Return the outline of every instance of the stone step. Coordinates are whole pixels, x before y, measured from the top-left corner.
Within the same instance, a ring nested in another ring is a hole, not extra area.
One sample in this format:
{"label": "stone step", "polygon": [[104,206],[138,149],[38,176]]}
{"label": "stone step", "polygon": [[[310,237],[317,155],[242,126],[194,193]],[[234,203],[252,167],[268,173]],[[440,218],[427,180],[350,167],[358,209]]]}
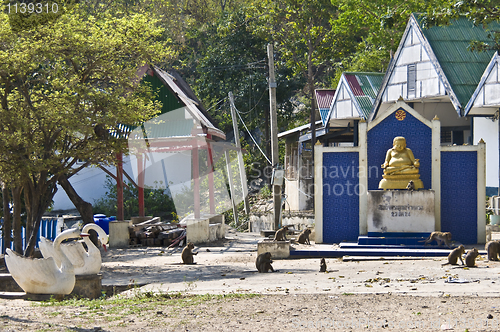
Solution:
{"label": "stone step", "polygon": [[424,247],[424,243],[427,237],[419,237],[421,236],[413,237],[389,237],[359,236],[357,244],[360,245],[394,245],[415,246],[424,248],[430,246],[430,245]]}
{"label": "stone step", "polygon": [[325,250],[309,249],[303,249],[290,251],[290,258],[337,258],[345,256],[357,256],[380,257],[398,257],[396,256],[405,257],[445,257],[449,255],[450,250],[438,249],[416,249],[400,248],[375,248],[354,248]]}

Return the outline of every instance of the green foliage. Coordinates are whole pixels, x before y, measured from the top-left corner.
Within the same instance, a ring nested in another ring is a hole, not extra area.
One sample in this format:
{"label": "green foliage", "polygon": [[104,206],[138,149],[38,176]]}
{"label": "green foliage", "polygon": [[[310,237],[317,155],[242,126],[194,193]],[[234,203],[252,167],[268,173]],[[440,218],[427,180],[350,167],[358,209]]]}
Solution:
{"label": "green foliage", "polygon": [[[233,3],[233,10],[217,13],[214,20],[201,22],[188,28],[186,34],[190,39],[185,41],[181,57],[176,63],[183,75],[191,84],[197,95],[207,107],[220,128],[227,133],[233,130],[228,98],[228,92],[233,92],[236,106],[244,122],[258,142],[259,146],[266,154],[270,155],[269,144],[269,132],[265,132],[269,125],[269,102],[267,56],[267,43],[273,38],[267,32],[257,33],[260,22],[253,7],[243,1]],[[296,105],[293,96],[304,86],[304,77],[293,75],[291,70],[284,65],[280,52],[275,52],[277,89],[276,93],[279,131],[284,131],[304,123],[308,113],[294,112]],[[243,155],[249,180],[254,172],[261,173],[267,162],[244,130],[243,124],[238,120],[240,132],[244,133],[241,138],[242,147],[249,153]]]}
{"label": "green foliage", "polygon": [[[117,307],[122,305],[124,309],[145,303],[153,303],[167,305],[171,305],[175,307],[185,307],[197,305],[204,302],[212,301],[216,302],[226,300],[251,298],[261,296],[257,294],[250,293],[246,294],[237,294],[239,293],[218,295],[212,294],[190,295],[177,292],[155,292],[147,291],[145,292],[137,290],[132,297],[116,297],[108,298],[104,297],[97,299],[73,298],[60,301],[53,298],[46,301],[41,302],[36,306],[45,307],[78,307],[90,310],[103,309],[109,306]],[[137,310],[144,309],[140,305]]]}
{"label": "green foliage", "polygon": [[[342,71],[384,71],[388,65],[390,52],[396,50],[410,14],[414,12],[427,12],[429,24],[440,24],[463,13],[479,24],[500,19],[496,2],[487,0],[384,0],[256,1],[240,0],[229,1],[133,0],[56,0],[61,11],[53,15],[7,15],[5,6],[13,0],[1,0],[0,33],[0,121],[3,135],[0,139],[0,178],[24,182],[29,214],[44,210],[50,203],[59,173],[71,174],[77,158],[87,160],[91,163],[114,163],[115,152],[124,148],[124,142],[106,138],[98,133],[114,132],[117,123],[135,124],[156,115],[162,105],[153,101],[153,93],[148,85],[137,85],[133,78],[137,68],[146,63],[177,67],[223,131],[231,132],[232,124],[227,97],[229,91],[233,91],[236,105],[244,121],[262,149],[269,155],[269,119],[268,75],[266,45],[273,42],[277,84],[278,128],[283,131],[308,122],[313,87],[335,87]],[[241,137],[248,181],[260,177],[268,163],[246,134]],[[191,189],[187,187],[182,207],[192,207]],[[498,47],[498,33],[491,34],[496,41],[490,45],[471,44],[474,48]],[[224,180],[216,179],[218,189],[225,187]]]}
{"label": "green foliage", "polygon": [[[162,220],[173,220],[176,216],[178,221],[178,219],[173,201],[164,189],[152,188],[144,188],[144,196],[145,214],[157,217],[161,217]],[[110,216],[116,216],[117,208],[117,195],[116,182],[114,181],[108,176],[106,179],[105,186],[107,190],[105,196],[94,201],[93,210],[96,214],[101,213]],[[131,182],[127,183],[128,188],[124,186],[123,194],[124,200],[124,218],[129,219],[133,216],[138,216],[138,190]]]}
{"label": "green foliage", "polygon": [[338,6],[339,10],[338,16],[332,19],[332,27],[339,34],[344,35],[344,39],[348,39],[353,41],[352,47],[336,65],[338,69],[332,83],[336,84],[342,71],[352,71],[385,72],[390,59],[390,52],[396,51],[411,13],[425,11],[429,8],[439,8],[444,0],[415,1],[387,0],[331,0],[334,4]]}
{"label": "green foliage", "polygon": [[272,197],[272,193],[271,186],[266,184],[261,190],[260,193],[261,194],[263,198],[268,199]]}
{"label": "green foliage", "polygon": [[5,13],[7,13],[10,26],[14,32],[19,32],[25,30],[30,30],[35,29],[42,25],[51,23],[57,20],[62,15],[71,9],[74,5],[74,1],[58,0],[42,0],[34,2],[6,0],[2,0],[1,3]]}
{"label": "green foliage", "polygon": [[[445,25],[449,24],[450,20],[458,18],[460,16],[465,16],[475,24],[487,26],[487,24],[495,21],[500,23],[500,13],[498,1],[486,0],[465,0],[461,1],[453,0],[443,0],[443,4],[441,6],[433,7],[429,6],[423,18],[425,24],[430,26],[435,25]],[[491,41],[487,43],[471,40],[470,49],[480,51],[489,50],[500,50],[500,31],[494,29],[490,34]]]}
{"label": "green foliage", "polygon": [[109,138],[108,133],[115,131],[118,123],[133,124],[147,120],[158,112],[161,105],[151,100],[152,93],[148,86],[137,84],[135,77],[137,69],[145,63],[162,62],[173,54],[166,42],[160,40],[162,30],[157,21],[142,13],[103,12],[98,16],[88,15],[87,8],[82,4],[69,7],[55,19],[44,22],[31,22],[12,27],[7,13],[0,11],[0,107],[0,119],[3,134],[0,139],[0,178],[6,179],[23,188],[26,204],[28,224],[36,229],[42,214],[49,206],[55,191],[57,181],[61,174],[71,175],[75,171],[73,167],[78,159],[86,160],[92,164],[101,163],[114,163],[115,152],[124,149],[124,141]]}
{"label": "green foliage", "polygon": [[[205,104],[213,108],[211,113],[218,123],[220,128],[226,132],[232,130],[232,122],[228,105],[221,102],[227,98],[229,92],[233,92],[236,106],[250,130],[261,127],[269,111],[269,96],[267,79],[268,71],[267,48],[268,38],[254,33],[254,23],[250,12],[251,8],[244,6],[240,6],[233,11],[221,13],[217,20],[206,24],[203,32],[198,31],[192,35],[201,43],[200,52],[194,60],[191,56],[191,61],[196,61],[196,72],[186,67],[180,69],[189,77],[195,74],[197,78],[193,85],[196,93]],[[301,86],[297,78],[292,76],[286,67],[276,72],[276,79],[278,84],[277,98],[279,117],[283,121],[278,125],[283,129],[288,129],[291,107],[290,99]]]}

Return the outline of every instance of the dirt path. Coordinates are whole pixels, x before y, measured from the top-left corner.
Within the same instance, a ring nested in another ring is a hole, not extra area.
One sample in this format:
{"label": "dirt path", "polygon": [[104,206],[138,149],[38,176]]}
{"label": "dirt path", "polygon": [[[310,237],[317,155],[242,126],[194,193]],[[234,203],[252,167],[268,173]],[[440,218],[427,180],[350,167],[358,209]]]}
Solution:
{"label": "dirt path", "polygon": [[[441,267],[446,258],[426,259],[348,259],[327,259],[328,273],[319,273],[319,259],[277,260],[272,264],[278,273],[258,274],[254,265],[258,235],[229,232],[224,242],[196,248],[195,265],[187,266],[180,264],[180,249],[146,248],[113,249],[103,254],[103,285],[137,285],[134,289],[100,302],[96,301],[63,306],[41,306],[35,302],[16,300],[0,300],[0,331],[89,331],[93,330],[118,331],[272,331],[311,329],[322,331],[370,331],[374,330],[415,331],[433,331],[449,329],[453,331],[500,331],[500,292],[499,288],[500,262],[487,262],[483,257],[478,259],[476,268]],[[182,294],[181,298],[171,299],[172,294]]]}
{"label": "dirt path", "polygon": [[265,295],[253,297],[205,298],[196,297],[175,302],[165,300],[146,303],[115,304],[86,306],[87,305],[41,307],[18,300],[12,301],[0,300],[0,330],[5,331],[203,331],[286,331],[292,330],[337,331],[437,331],[441,330],[462,331],[498,331],[500,327],[500,314],[498,298],[461,297],[423,297],[377,294],[353,295],[301,294],[299,295]]}

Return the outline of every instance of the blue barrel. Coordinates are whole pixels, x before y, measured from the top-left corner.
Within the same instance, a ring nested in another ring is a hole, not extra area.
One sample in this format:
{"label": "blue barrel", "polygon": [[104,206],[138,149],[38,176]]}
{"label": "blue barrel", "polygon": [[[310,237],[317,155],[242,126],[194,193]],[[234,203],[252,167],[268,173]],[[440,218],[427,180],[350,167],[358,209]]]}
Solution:
{"label": "blue barrel", "polygon": [[96,214],[92,217],[94,218],[94,222],[97,222],[97,220],[106,218],[106,215],[104,214]]}
{"label": "blue barrel", "polygon": [[109,224],[110,218],[98,218],[100,219],[95,219],[95,221],[96,225],[100,226],[105,232],[105,233],[109,235]]}

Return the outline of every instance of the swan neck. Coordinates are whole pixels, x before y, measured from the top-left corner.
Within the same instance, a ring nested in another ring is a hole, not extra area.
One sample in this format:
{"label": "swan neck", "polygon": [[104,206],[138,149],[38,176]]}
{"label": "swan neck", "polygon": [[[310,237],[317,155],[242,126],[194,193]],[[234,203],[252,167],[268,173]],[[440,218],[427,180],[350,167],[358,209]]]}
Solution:
{"label": "swan neck", "polygon": [[89,236],[85,236],[84,238],[83,236],[83,241],[84,241],[88,249],[88,253],[89,252],[93,251],[98,250],[98,249],[90,239],[90,237]]}
{"label": "swan neck", "polygon": [[66,238],[62,237],[57,237],[54,242],[53,244],[54,248],[54,254],[58,256],[57,258],[61,261],[61,265],[60,269],[63,270],[69,271],[74,270],[74,268],[71,262],[65,254],[64,251],[61,249],[61,245],[62,241]]}

